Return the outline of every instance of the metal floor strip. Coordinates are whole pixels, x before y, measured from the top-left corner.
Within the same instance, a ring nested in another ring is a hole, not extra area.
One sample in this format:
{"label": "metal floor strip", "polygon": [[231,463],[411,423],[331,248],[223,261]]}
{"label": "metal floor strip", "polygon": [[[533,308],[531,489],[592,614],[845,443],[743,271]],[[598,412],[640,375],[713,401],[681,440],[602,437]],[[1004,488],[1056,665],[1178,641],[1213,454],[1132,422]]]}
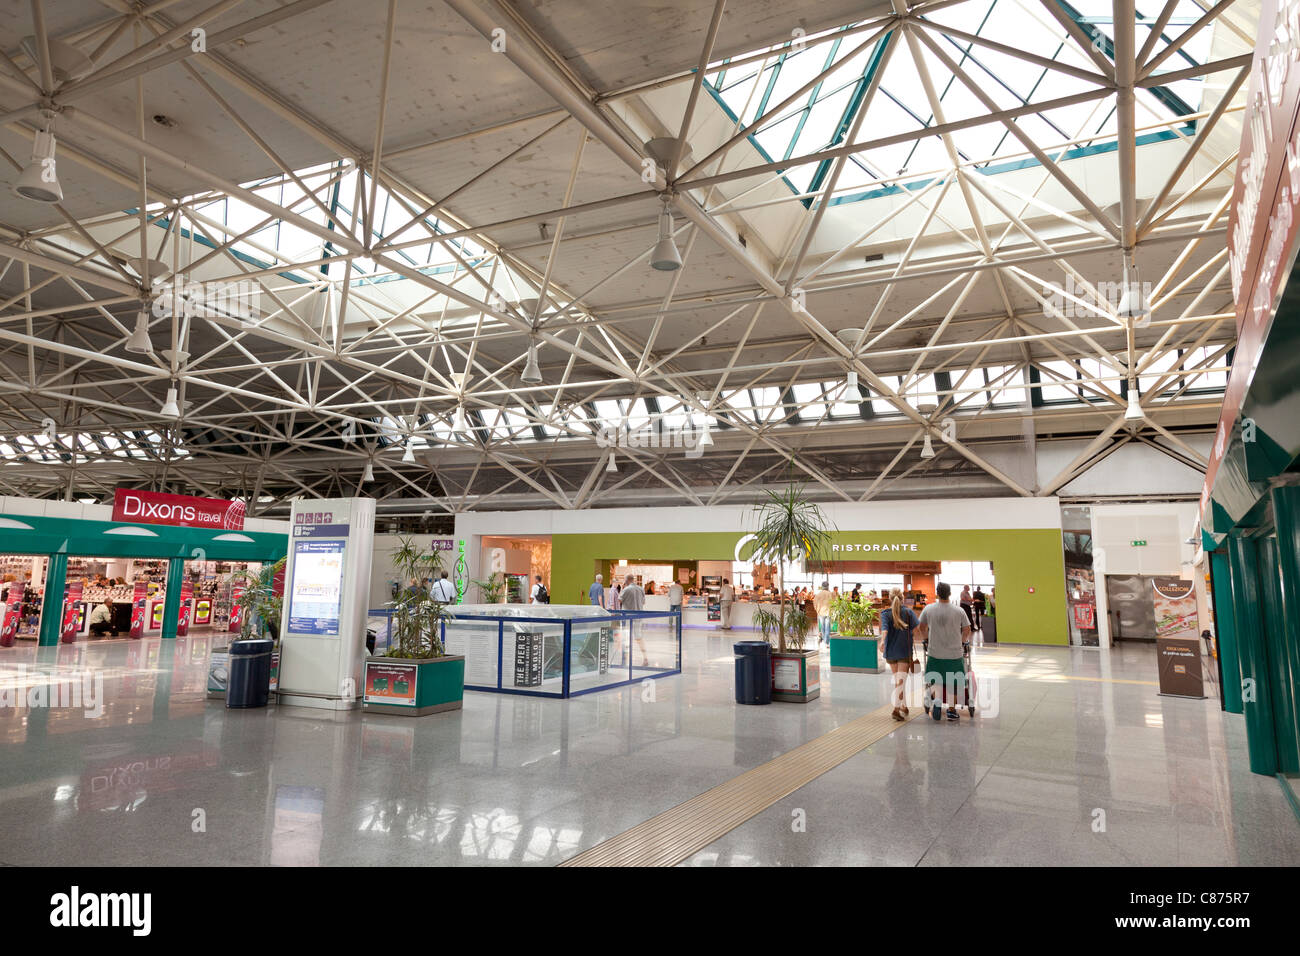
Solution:
{"label": "metal floor strip", "polygon": [[[564,861],[560,866],[672,866],[684,860],[796,790],[903,726],[891,717],[892,708],[885,705],[742,774]],[[923,712],[913,708],[910,720]]]}

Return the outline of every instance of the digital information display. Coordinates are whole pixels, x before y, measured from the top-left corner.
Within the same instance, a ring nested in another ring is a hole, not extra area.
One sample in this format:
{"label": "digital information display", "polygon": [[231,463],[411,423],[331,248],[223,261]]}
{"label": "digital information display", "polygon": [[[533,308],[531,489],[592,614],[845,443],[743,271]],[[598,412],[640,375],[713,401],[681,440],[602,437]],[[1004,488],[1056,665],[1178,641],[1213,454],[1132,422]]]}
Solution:
{"label": "digital information display", "polygon": [[338,636],[342,593],[344,555],[346,541],[296,541],[294,545],[294,564],[288,628],[289,633],[329,636]]}

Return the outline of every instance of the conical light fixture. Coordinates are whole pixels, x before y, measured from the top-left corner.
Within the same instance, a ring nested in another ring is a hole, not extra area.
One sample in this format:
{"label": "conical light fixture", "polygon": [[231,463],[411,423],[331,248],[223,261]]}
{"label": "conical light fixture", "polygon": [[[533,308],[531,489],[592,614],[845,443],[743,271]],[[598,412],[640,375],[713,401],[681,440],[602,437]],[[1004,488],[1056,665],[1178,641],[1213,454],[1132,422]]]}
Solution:
{"label": "conical light fixture", "polygon": [[852,392],[858,388],[858,374],[856,370],[850,369],[846,375],[845,385],[847,391]]}
{"label": "conical light fixture", "polygon": [[463,406],[458,405],[453,419],[452,430],[455,433],[462,433],[467,430],[466,419]]}
{"label": "conical light fixture", "polygon": [[178,403],[178,391],[176,387],[172,386],[167,389],[165,401],[162,406],[161,411],[162,416],[170,418],[179,418],[181,413]]}
{"label": "conical light fixture", "polygon": [[709,419],[706,415],[703,420],[701,431],[697,443],[697,447],[713,446],[714,442],[711,435],[709,425]]}
{"label": "conical light fixture", "polygon": [[29,200],[46,203],[57,203],[62,201],[63,193],[57,177],[55,156],[56,140],[49,128],[51,115],[46,113],[46,128],[35,133],[31,161],[23,170],[13,188],[16,194]]}
{"label": "conical light fixture", "polygon": [[616,462],[616,455],[611,451],[605,470],[608,473],[618,473],[618,468]]}
{"label": "conical light fixture", "polygon": [[668,207],[668,200],[666,196],[659,220],[659,238],[652,252],[650,262],[653,269],[660,271],[675,271],[682,267],[682,260],[673,238],[673,226],[672,217]]}
{"label": "conical light fixture", "polygon": [[413,443],[410,439],[406,444],[404,454],[401,460],[404,463],[413,463],[416,461],[414,452]]}
{"label": "conical light fixture", "polygon": [[537,345],[534,340],[528,347],[527,360],[526,364],[521,376],[522,381],[527,384],[539,384],[543,381],[537,357]]}
{"label": "conical light fixture", "polygon": [[1135,423],[1145,421],[1146,416],[1144,411],[1140,404],[1140,399],[1135,386],[1130,384],[1128,392],[1128,403],[1124,415],[1124,421],[1128,423]]}
{"label": "conical light fixture", "polygon": [[142,308],[138,313],[134,329],[125,346],[126,351],[138,354],[152,353],[153,349],[148,329],[149,321],[149,312]]}
{"label": "conical light fixture", "polygon": [[930,433],[927,431],[924,437],[923,446],[920,455],[921,459],[926,460],[934,458],[935,454]]}
{"label": "conical light fixture", "polygon": [[362,477],[362,483],[368,483],[374,480],[373,468],[371,463],[368,459],[365,466]]}

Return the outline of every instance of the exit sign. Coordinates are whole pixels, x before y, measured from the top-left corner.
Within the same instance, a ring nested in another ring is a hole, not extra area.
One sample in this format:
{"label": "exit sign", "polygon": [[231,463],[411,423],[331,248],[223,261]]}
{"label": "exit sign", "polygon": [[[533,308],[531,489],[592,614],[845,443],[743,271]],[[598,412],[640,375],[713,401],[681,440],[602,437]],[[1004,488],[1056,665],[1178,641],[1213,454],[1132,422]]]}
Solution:
{"label": "exit sign", "polygon": [[1143,539],[1144,540],[1133,540],[1131,543],[1133,547],[1141,547],[1147,545],[1147,541]]}

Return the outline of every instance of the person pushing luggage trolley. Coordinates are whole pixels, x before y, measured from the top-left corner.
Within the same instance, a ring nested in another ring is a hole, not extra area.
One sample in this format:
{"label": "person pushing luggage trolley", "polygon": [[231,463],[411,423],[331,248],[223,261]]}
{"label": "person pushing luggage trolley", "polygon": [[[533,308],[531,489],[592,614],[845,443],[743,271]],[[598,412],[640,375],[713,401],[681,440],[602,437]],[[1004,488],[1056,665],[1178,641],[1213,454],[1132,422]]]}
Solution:
{"label": "person pushing luggage trolley", "polygon": [[[971,694],[973,689],[969,660],[970,642],[972,630],[966,613],[950,602],[951,586],[941,581],[936,587],[937,603],[924,607],[917,630],[926,650],[926,663],[924,674],[927,696],[927,707],[936,721],[941,719],[941,700],[948,703],[946,714],[949,721],[958,721],[957,692],[960,687],[969,714],[974,717],[975,709]],[[934,684],[940,684],[937,694]]]}

